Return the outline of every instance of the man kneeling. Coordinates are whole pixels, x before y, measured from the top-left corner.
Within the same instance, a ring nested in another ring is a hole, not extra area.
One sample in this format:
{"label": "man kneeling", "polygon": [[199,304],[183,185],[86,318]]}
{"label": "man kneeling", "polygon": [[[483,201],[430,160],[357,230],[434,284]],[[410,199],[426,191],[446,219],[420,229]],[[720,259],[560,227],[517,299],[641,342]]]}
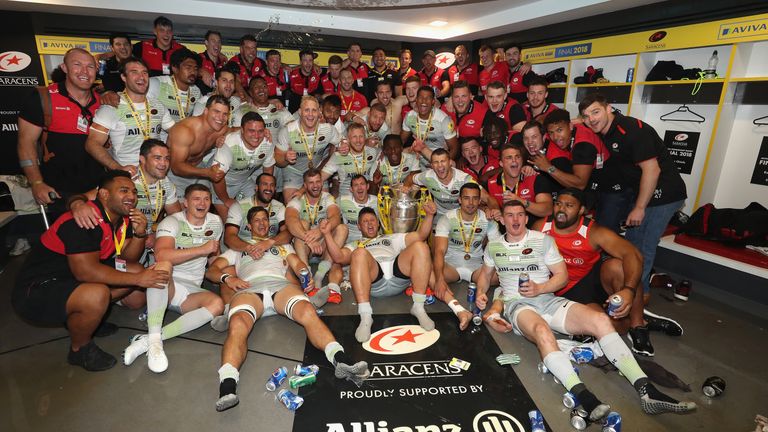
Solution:
{"label": "man kneeling", "polygon": [[326,221],[321,222],[320,229],[325,238],[329,253],[334,262],[343,265],[350,265],[350,280],[361,318],[361,322],[355,333],[356,339],[362,343],[369,340],[372,326],[372,309],[370,303],[370,296],[379,297],[396,295],[404,291],[412,281],[413,289],[413,304],[411,312],[418,320],[421,327],[428,331],[434,330],[434,323],[428,316],[424,308],[427,287],[432,267],[429,248],[425,242],[431,232],[432,220],[437,210],[435,204],[431,201],[423,205],[426,216],[417,232],[379,235],[379,222],[374,210],[368,206],[361,209],[358,218],[358,223],[363,239],[347,244],[342,249],[334,243],[331,225]]}
{"label": "man kneeling", "polygon": [[[359,386],[371,374],[365,361],[353,363],[327,327],[319,318],[314,307],[301,289],[288,274],[289,267],[295,276],[308,267],[295,253],[292,247],[286,244],[272,247],[257,260],[247,253],[229,250],[217,258],[205,275],[210,280],[225,283],[236,292],[231,301],[228,315],[229,325],[227,337],[223,347],[221,368],[219,369],[220,393],[216,406],[217,411],[224,411],[240,403],[236,391],[239,378],[239,370],[247,355],[247,338],[258,318],[279,314],[283,315],[303,326],[311,343],[318,349],[323,349],[329,362],[335,366],[335,374],[337,378],[349,380]],[[250,209],[247,216],[251,230],[258,237],[267,237],[269,229],[269,214],[265,208],[256,206]]]}

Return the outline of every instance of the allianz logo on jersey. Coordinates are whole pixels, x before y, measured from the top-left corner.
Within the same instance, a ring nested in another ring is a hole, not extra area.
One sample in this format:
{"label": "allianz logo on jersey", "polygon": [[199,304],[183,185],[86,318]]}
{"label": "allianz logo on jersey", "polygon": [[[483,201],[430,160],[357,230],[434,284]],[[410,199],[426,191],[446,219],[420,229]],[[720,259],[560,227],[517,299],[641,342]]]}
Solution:
{"label": "allianz logo on jersey", "polygon": [[497,271],[504,272],[534,272],[539,270],[539,266],[536,264],[530,264],[532,265],[517,267],[499,267]]}
{"label": "allianz logo on jersey", "polygon": [[383,420],[375,421],[350,422],[348,430],[343,423],[326,423],[327,432],[447,432],[471,431],[474,432],[525,432],[525,429],[519,420],[513,416],[503,411],[497,410],[486,410],[476,414],[472,422],[472,429],[464,428],[460,425],[450,423],[435,425],[400,425],[394,426]]}
{"label": "allianz logo on jersey", "polygon": [[[131,128],[126,131],[126,135],[129,136],[143,136],[143,131],[139,128]],[[159,134],[161,130],[161,125],[157,124],[155,127],[151,128],[150,133],[152,133]]]}

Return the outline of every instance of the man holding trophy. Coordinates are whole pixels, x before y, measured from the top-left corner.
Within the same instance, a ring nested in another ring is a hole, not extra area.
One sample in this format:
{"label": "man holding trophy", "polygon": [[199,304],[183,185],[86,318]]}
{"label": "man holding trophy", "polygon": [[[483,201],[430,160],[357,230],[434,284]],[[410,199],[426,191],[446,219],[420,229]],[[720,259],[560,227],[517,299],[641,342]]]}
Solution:
{"label": "man holding trophy", "polygon": [[369,298],[396,295],[404,291],[409,285],[413,285],[413,304],[410,313],[417,318],[420,326],[427,331],[434,330],[434,323],[423,308],[427,297],[426,292],[431,272],[432,265],[429,248],[425,241],[429,237],[433,218],[437,210],[435,203],[429,201],[422,204],[426,216],[418,231],[380,235],[378,218],[372,208],[363,208],[358,215],[358,226],[362,234],[361,240],[347,244],[342,248],[335,243],[333,230],[330,221],[322,221],[319,227],[324,237],[328,252],[335,262],[344,265],[350,265],[350,279],[361,319],[355,334],[357,340],[362,343],[370,339],[373,312]]}

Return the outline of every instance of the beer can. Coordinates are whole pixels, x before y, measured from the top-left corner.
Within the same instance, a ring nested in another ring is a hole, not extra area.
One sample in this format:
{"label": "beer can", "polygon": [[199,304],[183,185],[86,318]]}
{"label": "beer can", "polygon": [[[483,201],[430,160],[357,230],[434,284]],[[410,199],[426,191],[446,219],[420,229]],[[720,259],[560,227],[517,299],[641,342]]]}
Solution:
{"label": "beer can", "polygon": [[726,386],[726,382],[721,378],[717,376],[713,376],[706,379],[703,384],[702,390],[705,395],[709,397],[716,397],[720,395],[724,392]]}
{"label": "beer can", "polygon": [[572,361],[578,364],[584,364],[588,363],[593,360],[594,356],[593,352],[590,348],[582,347],[574,347],[570,352],[569,356]]}
{"label": "beer can", "polygon": [[473,315],[472,321],[475,326],[480,326],[482,323],[482,319],[480,315],[478,314],[474,314],[476,315]]}
{"label": "beer can", "polygon": [[[468,285],[467,298],[468,305],[471,312],[475,315],[479,315],[480,309],[476,306],[477,292],[477,285],[471,281]],[[473,323],[475,320],[473,317]],[[475,324],[478,325],[480,324]]]}
{"label": "beer can", "polygon": [[524,283],[528,283],[530,280],[529,274],[526,272],[521,272],[519,275],[518,290]]}
{"label": "beer can", "polygon": [[635,69],[636,68],[632,67],[627,70],[626,82],[629,83],[633,82]]}
{"label": "beer can", "polygon": [[297,375],[289,377],[289,384],[291,388],[297,388],[305,386],[310,385],[316,382],[316,374],[309,374],[301,376]]}
{"label": "beer can", "polygon": [[573,427],[578,430],[585,430],[587,426],[587,422],[588,414],[583,408],[579,407],[578,408],[571,410],[571,417],[570,422]]}
{"label": "beer can", "polygon": [[539,372],[543,374],[546,374],[550,372],[543,362],[539,362],[539,363],[537,367]]}
{"label": "beer can", "polygon": [[299,277],[300,285],[302,289],[305,293],[308,292],[308,287],[312,276],[310,271],[307,267],[303,268],[299,271]]}
{"label": "beer can", "polygon": [[311,374],[315,375],[319,373],[319,368],[317,365],[311,364],[313,365],[304,366],[301,364],[297,364],[297,365],[294,370],[296,375],[301,376],[309,375]]}
{"label": "beer can", "polygon": [[620,307],[622,306],[623,302],[623,300],[621,296],[617,295],[614,295],[610,297],[608,305],[607,312],[610,316],[613,316],[615,311]]}
{"label": "beer can", "polygon": [[601,432],[621,432],[622,419],[619,413],[612,411],[605,417],[603,423]]}
{"label": "beer can", "polygon": [[99,70],[98,75],[103,77],[105,75],[106,71],[106,60],[102,59],[100,60],[99,61]]}
{"label": "beer can", "polygon": [[563,404],[564,406],[569,409],[573,409],[580,405],[580,404],[575,395],[570,392],[567,392],[563,394],[563,400],[562,398]]}
{"label": "beer can", "polygon": [[284,383],[288,375],[287,368],[283,367],[279,367],[271,375],[266,383],[266,389],[270,391],[274,391]]}
{"label": "beer can", "polygon": [[544,420],[542,415],[539,410],[533,410],[528,413],[531,425],[531,432],[546,432],[544,425]]}
{"label": "beer can", "polygon": [[286,389],[282,389],[278,394],[278,398],[283,405],[291,411],[297,410],[304,403],[304,399],[296,394]]}

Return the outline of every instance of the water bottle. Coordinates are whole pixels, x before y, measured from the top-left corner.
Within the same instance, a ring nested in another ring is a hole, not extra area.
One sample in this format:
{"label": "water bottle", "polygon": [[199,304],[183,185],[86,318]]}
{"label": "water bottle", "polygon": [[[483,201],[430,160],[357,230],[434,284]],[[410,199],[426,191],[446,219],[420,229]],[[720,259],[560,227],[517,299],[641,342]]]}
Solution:
{"label": "water bottle", "polygon": [[714,50],[712,55],[709,59],[707,68],[704,72],[704,79],[717,79],[717,73],[716,71],[719,59],[718,58],[718,54],[717,50]]}

